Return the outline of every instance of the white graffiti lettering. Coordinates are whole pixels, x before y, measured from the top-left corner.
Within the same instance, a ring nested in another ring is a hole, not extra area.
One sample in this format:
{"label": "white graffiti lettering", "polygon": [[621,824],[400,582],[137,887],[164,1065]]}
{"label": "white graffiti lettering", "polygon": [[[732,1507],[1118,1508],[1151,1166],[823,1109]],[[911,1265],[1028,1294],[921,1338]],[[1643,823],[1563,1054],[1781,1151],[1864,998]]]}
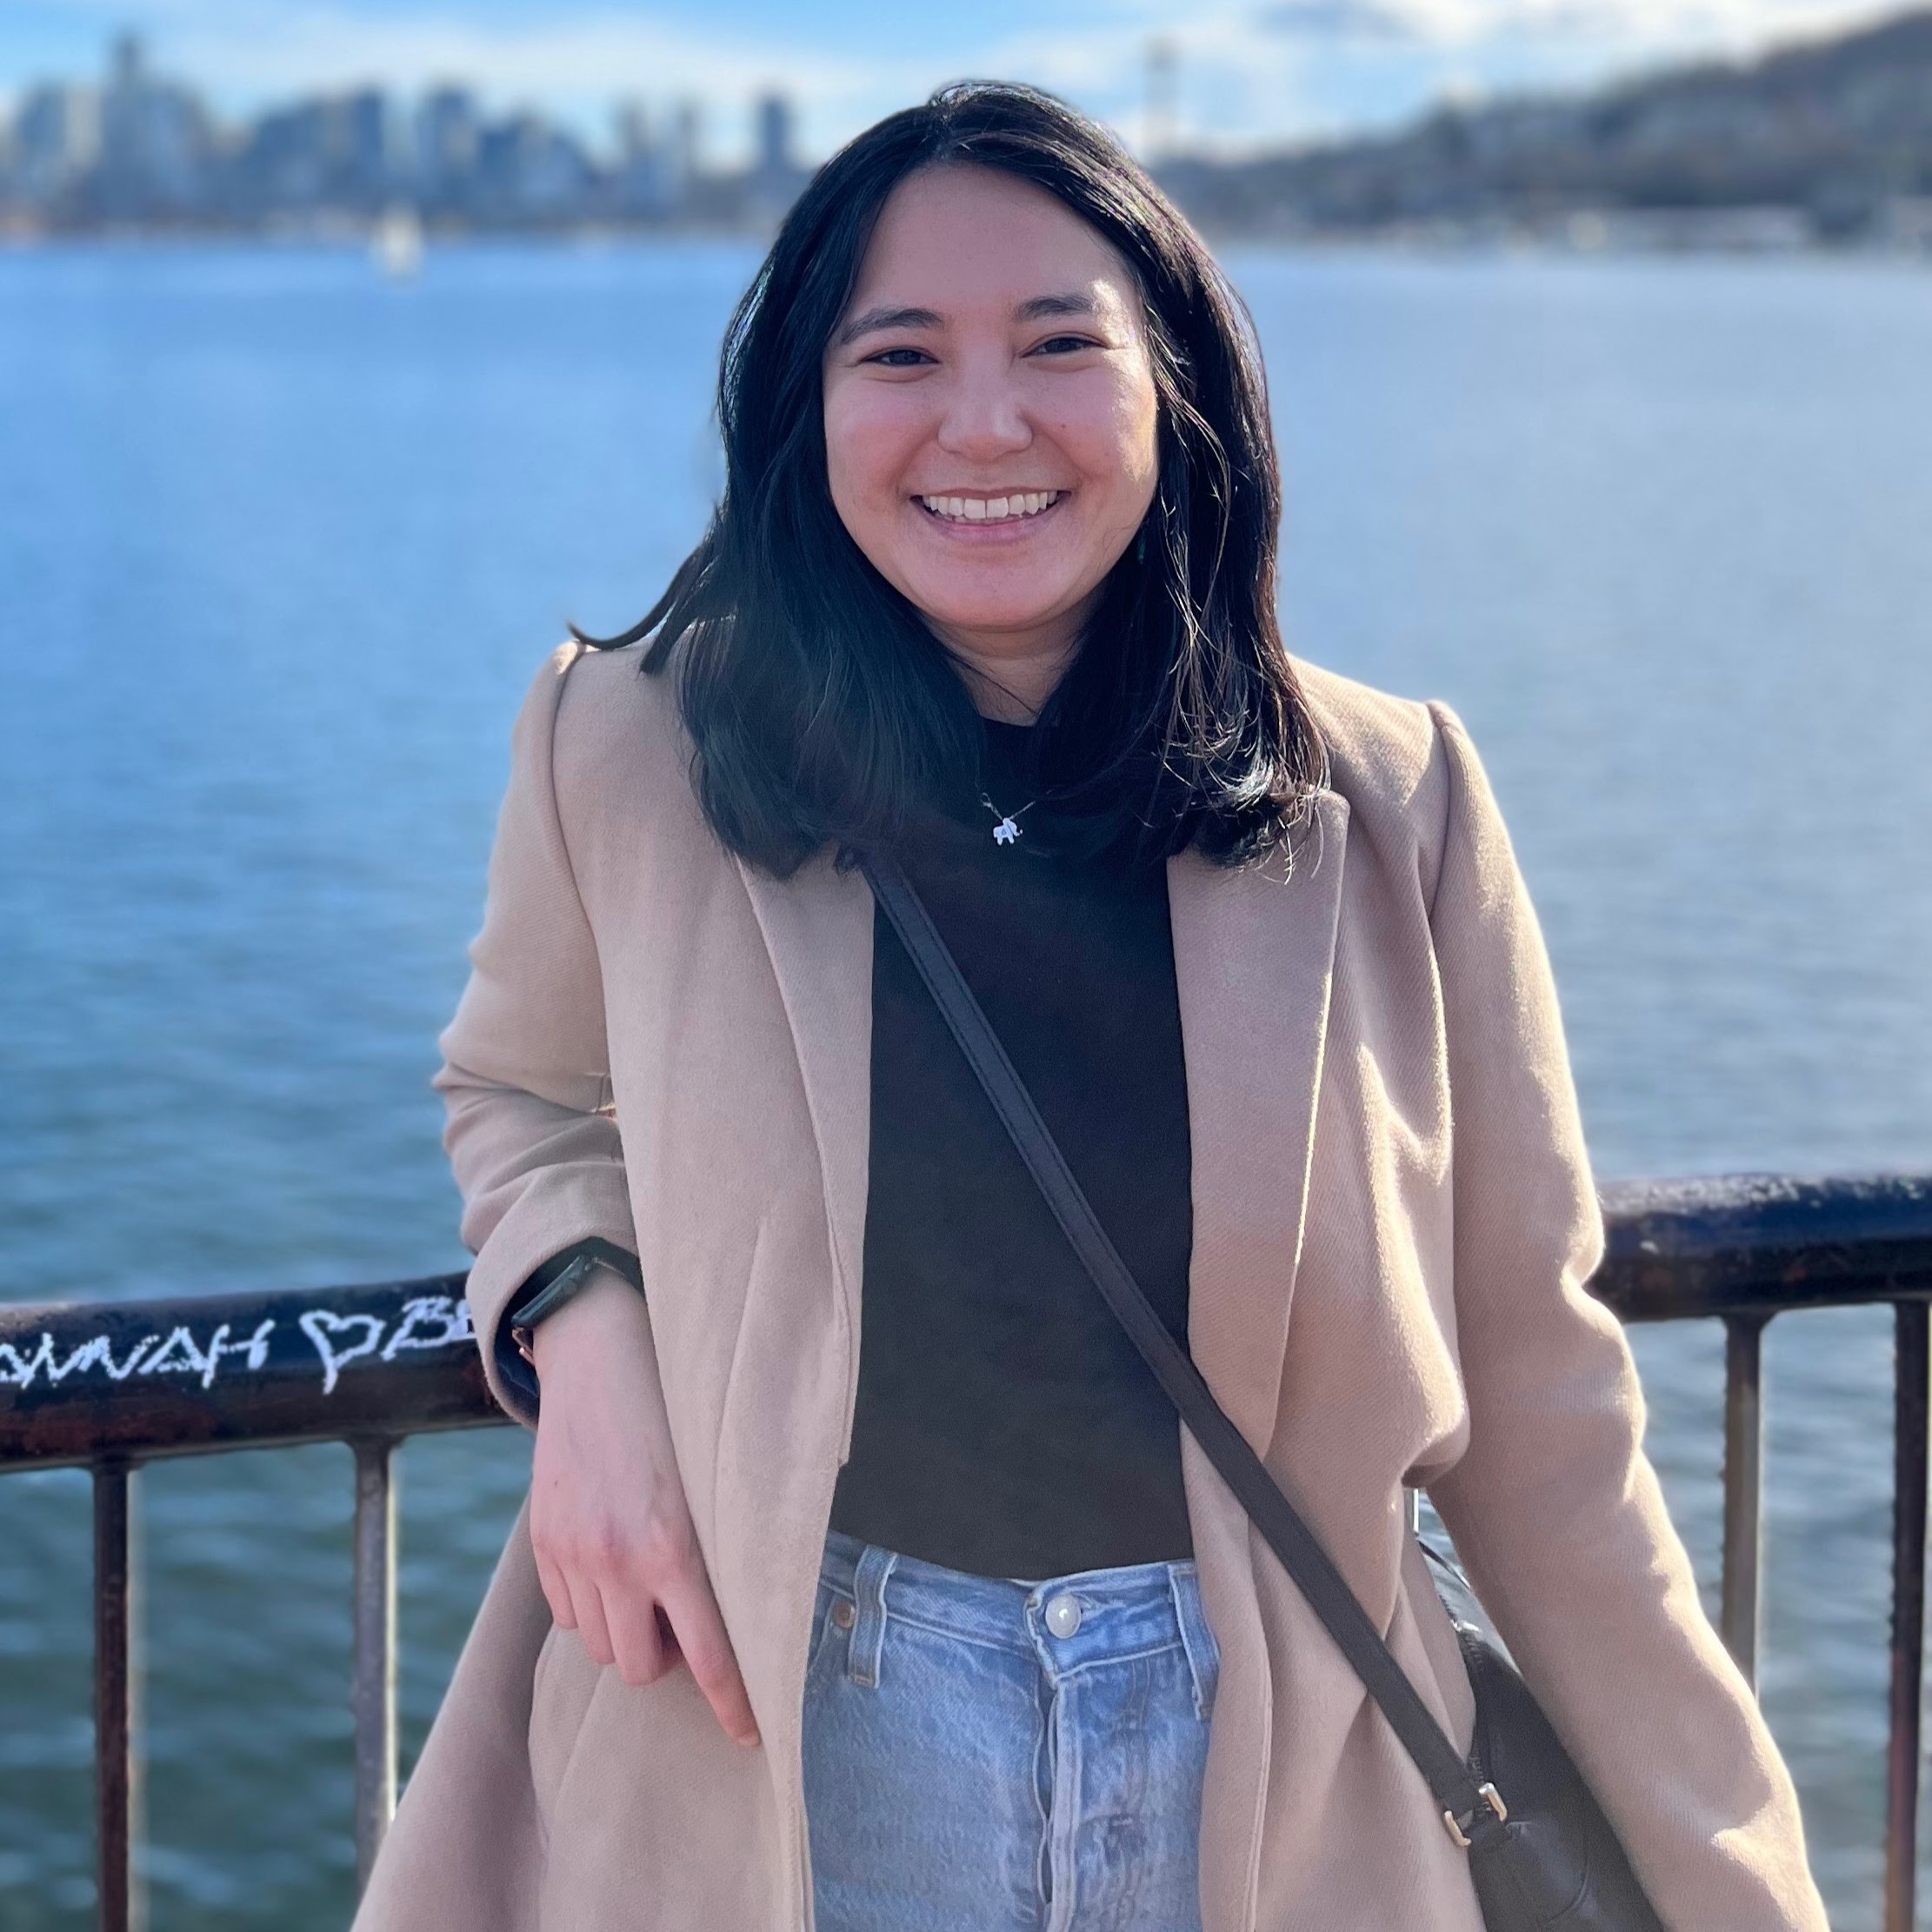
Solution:
{"label": "white graffiti lettering", "polygon": [[250,1370],[259,1370],[266,1364],[269,1345],[268,1337],[276,1324],[273,1317],[264,1317],[247,1341],[230,1342],[224,1339],[228,1333],[228,1324],[223,1323],[217,1329],[208,1350],[209,1367],[203,1383],[204,1388],[211,1383],[219,1356],[227,1354],[246,1353]]}
{"label": "white graffiti lettering", "polygon": [[[77,1342],[62,1356],[52,1334],[43,1329],[35,1346],[0,1341],[0,1387],[24,1389],[99,1371],[116,1382],[153,1375],[193,1375],[208,1389],[228,1356],[244,1356],[247,1369],[257,1372],[266,1366],[276,1319],[263,1317],[246,1337],[231,1339],[230,1323],[219,1323],[202,1347],[188,1325],[177,1325],[167,1335],[144,1334],[117,1361],[112,1337],[98,1334]],[[314,1348],[322,1367],[323,1393],[333,1393],[346,1365],[370,1357],[390,1362],[401,1352],[470,1344],[476,1339],[464,1298],[428,1295],[409,1298],[393,1325],[387,1317],[371,1314],[338,1315],[326,1309],[306,1309],[295,1320]]]}
{"label": "white graffiti lettering", "polygon": [[[148,1358],[143,1368],[143,1374],[191,1373],[203,1376],[203,1387],[212,1372],[213,1357],[203,1354],[197,1349],[190,1330],[183,1325],[172,1329],[160,1349]],[[217,1336],[225,1331],[217,1329]]]}
{"label": "white graffiti lettering", "polygon": [[0,1386],[30,1387],[40,1371],[44,1370],[48,1381],[58,1383],[72,1373],[103,1367],[114,1382],[123,1381],[135,1370],[147,1350],[161,1338],[153,1333],[141,1337],[121,1364],[114,1362],[110,1338],[98,1335],[77,1346],[63,1362],[56,1360],[53,1336],[43,1330],[37,1349],[24,1358],[12,1344],[0,1343]]}
{"label": "white graffiti lettering", "polygon": [[466,1301],[442,1296],[413,1297],[405,1302],[403,1317],[381,1350],[381,1360],[392,1361],[398,1351],[407,1349],[432,1349],[475,1340]]}

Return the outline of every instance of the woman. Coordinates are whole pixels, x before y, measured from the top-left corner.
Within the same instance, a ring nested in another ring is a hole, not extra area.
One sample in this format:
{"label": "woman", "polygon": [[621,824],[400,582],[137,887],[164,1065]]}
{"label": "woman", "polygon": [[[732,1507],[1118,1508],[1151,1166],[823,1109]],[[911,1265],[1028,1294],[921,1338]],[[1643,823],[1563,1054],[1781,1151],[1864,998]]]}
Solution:
{"label": "woman", "polygon": [[[1288,658],[1273,616],[1278,490],[1262,380],[1242,308],[1187,225],[1109,137],[1045,94],[976,83],[879,123],[823,168],[788,219],[727,334],[720,396],[729,483],[707,537],[633,633],[556,654],[522,710],[481,936],[438,1077],[475,1262],[468,1293],[492,1391],[536,1435],[532,1487],[374,1874],[357,1928],[1120,1929],[1120,1932],[1476,1931],[1469,1869],[1390,1730],[1079,1274],[850,859],[872,846],[902,856],[1125,1256],[1232,1416],[1322,1538],[1442,1724],[1466,1747],[1474,1709],[1455,1639],[1407,1527],[1405,1487],[1427,1487],[1502,1630],[1601,1799],[1665,1922],[1700,1932],[1823,1928],[1791,1782],[1748,1689],[1711,1629],[1641,1445],[1643,1403],[1619,1326],[1583,1289],[1602,1239],[1546,955],[1482,765],[1456,716]],[[568,1269],[573,1291],[539,1319],[532,1298]]]}

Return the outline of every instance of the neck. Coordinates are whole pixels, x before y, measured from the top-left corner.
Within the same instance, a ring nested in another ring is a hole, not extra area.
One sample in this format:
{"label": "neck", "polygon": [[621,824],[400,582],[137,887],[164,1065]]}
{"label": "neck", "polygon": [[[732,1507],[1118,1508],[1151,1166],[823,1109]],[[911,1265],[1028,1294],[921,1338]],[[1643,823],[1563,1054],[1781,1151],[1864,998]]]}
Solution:
{"label": "neck", "polygon": [[976,634],[928,619],[929,625],[952,657],[981,715],[1004,723],[1032,724],[1079,650],[1083,627],[1095,599],[1089,597],[1082,609],[1029,633]]}
{"label": "neck", "polygon": [[976,709],[985,716],[1002,723],[1025,725],[1033,724],[1072,659],[1071,647],[1024,656],[976,652],[969,647],[949,643],[949,647]]}

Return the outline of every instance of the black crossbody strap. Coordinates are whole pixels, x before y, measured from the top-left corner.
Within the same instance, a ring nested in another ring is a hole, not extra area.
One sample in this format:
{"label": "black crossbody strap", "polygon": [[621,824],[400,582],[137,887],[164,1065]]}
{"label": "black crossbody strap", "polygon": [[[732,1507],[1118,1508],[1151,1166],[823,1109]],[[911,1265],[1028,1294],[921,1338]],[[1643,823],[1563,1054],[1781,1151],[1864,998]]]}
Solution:
{"label": "black crossbody strap", "polygon": [[1066,1236],[1103,1296],[1176,1405],[1194,1437],[1256,1523],[1392,1726],[1442,1807],[1460,1818],[1485,1807],[1476,1779],[1416,1691],[1335,1564],[1217,1402],[1194,1363],[1150,1305],[1091,1208],[1016,1071],[902,867],[889,855],[874,853],[860,859],[876,899],[890,921]]}

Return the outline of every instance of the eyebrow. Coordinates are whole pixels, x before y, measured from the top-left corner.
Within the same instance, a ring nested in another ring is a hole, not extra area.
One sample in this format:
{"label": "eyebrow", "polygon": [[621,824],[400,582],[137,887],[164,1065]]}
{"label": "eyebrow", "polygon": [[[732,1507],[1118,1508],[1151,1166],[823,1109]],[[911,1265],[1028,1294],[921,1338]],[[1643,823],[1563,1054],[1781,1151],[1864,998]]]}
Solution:
{"label": "eyebrow", "polygon": [[[845,347],[866,334],[887,330],[943,329],[945,318],[934,310],[915,306],[879,306],[864,311],[841,329],[835,339],[836,347]],[[1089,296],[1077,292],[1041,295],[1017,304],[1012,312],[1013,321],[1023,322],[1063,316],[1096,316],[1099,309]]]}

